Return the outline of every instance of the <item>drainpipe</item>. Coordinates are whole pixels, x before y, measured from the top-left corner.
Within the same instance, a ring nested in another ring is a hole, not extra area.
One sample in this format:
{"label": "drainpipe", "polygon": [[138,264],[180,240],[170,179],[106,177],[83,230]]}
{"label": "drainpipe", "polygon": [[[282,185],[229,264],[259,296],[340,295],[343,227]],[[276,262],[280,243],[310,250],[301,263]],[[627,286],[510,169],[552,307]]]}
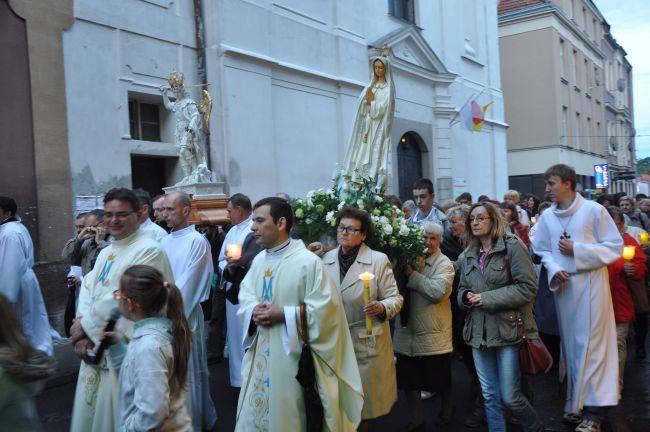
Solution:
{"label": "drainpipe", "polygon": [[[203,89],[208,89],[207,82],[206,56],[205,41],[205,32],[203,11],[202,0],[193,0],[194,8],[195,34],[195,38],[197,49],[197,69],[199,81]],[[206,129],[206,152],[208,168],[211,169],[210,133],[210,131]]]}

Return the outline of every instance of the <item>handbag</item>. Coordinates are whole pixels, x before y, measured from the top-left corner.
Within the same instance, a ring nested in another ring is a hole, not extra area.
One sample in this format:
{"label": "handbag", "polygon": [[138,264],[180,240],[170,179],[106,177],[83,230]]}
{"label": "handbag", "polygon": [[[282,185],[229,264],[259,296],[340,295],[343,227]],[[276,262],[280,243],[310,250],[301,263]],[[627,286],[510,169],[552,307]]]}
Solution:
{"label": "handbag", "polygon": [[[526,332],[523,315],[520,311],[517,311],[516,318],[516,322],[521,340],[518,354],[520,370],[522,373],[533,375],[541,373],[547,373],[553,367],[553,359],[551,355],[540,338],[529,338]],[[507,248],[506,238],[504,236],[505,260],[510,284],[514,283],[514,279],[512,275],[508,249]]]}
{"label": "handbag", "polygon": [[296,378],[303,388],[303,398],[305,407],[306,425],[307,432],[322,432],[323,428],[324,414],[324,410],[317,386],[315,367],[312,352],[309,343],[308,329],[306,319],[306,306],[303,302],[300,307],[300,317],[303,345],[301,354],[298,365],[298,370]]}
{"label": "handbag", "polygon": [[541,339],[537,338],[533,339],[527,336],[522,313],[517,312],[517,326],[522,340],[521,341],[518,354],[519,360],[520,371],[525,374],[535,375],[541,373],[545,373],[549,372],[553,365],[553,358],[545,346]]}

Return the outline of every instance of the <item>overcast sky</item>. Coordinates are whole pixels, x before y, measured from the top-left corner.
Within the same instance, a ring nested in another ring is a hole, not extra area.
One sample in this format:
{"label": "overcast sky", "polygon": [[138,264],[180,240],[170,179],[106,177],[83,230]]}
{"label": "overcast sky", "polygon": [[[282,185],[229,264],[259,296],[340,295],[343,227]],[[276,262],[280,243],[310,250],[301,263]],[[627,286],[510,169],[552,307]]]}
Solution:
{"label": "overcast sky", "polygon": [[650,0],[592,0],[596,5],[610,25],[612,35],[627,53],[627,58],[633,68],[633,95],[635,127],[637,132],[636,143],[638,160],[650,156],[650,57],[647,46],[650,41]]}

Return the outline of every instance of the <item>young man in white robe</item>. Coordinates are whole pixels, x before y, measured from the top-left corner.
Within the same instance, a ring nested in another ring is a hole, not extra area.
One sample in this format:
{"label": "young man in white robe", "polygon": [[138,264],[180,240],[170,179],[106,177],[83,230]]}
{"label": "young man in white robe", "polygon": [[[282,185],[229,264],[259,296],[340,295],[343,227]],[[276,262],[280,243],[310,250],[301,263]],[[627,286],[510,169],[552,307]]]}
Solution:
{"label": "young man in white robe", "polygon": [[[96,366],[86,363],[88,352],[99,346],[103,332],[112,310],[118,306],[113,294],[119,287],[119,280],[126,268],[138,264],[152,266],[161,272],[167,281],[174,282],[173,275],[166,255],[157,241],[139,229],[137,214],[139,206],[138,200],[131,190],[122,188],[110,189],[104,198],[104,220],[108,231],[114,238],[112,243],[101,251],[94,267],[83,279],[79,296],[79,304],[75,321],[71,328],[71,337],[76,355],[82,359],[74,399],[71,428],[71,432],[114,432],[116,428],[115,419],[116,415],[115,396],[117,392],[117,377],[107,351]],[[133,323],[121,317],[116,328],[129,336]]]}
{"label": "young man in white robe", "polygon": [[[250,199],[245,195],[237,193],[230,198],[226,208],[232,225],[225,237],[219,255],[219,267],[222,274],[228,263],[227,249],[229,245],[243,245],[247,235],[251,232],[252,222],[252,205]],[[244,354],[244,350],[241,343],[243,332],[242,324],[237,315],[239,308],[239,304],[233,304],[230,300],[226,300],[227,344],[230,379],[230,386],[235,387],[241,387],[242,383],[241,374],[241,367]],[[233,286],[222,277],[222,290],[229,291]]]}
{"label": "young man in white robe", "polygon": [[54,354],[53,350],[48,317],[38,281],[32,268],[34,263],[34,255],[33,244],[28,231],[16,215],[17,207],[16,201],[9,197],[0,197],[0,290],[16,308],[17,316],[21,317],[24,331],[31,341],[34,347],[50,355]]}
{"label": "young man in white robe", "polygon": [[290,239],[289,233],[293,222],[292,208],[286,201],[276,197],[260,200],[254,207],[252,230],[257,243],[267,248],[256,256],[250,269],[241,284],[239,315],[244,325],[244,346],[247,350],[242,365],[242,385],[237,410],[236,431],[245,432],[256,430],[275,432],[298,432],[306,430],[306,414],[302,388],[296,378],[302,346],[300,306],[306,304],[306,326],[314,362],[317,388],[324,410],[323,430],[340,432],[355,431],[361,419],[363,392],[358,368],[340,295],[327,275],[320,258],[307,250],[302,241]]}
{"label": "young man in white robe", "polygon": [[600,432],[607,406],[618,405],[618,362],[616,328],[608,277],[607,266],[621,256],[623,240],[607,210],[596,202],[588,201],[575,192],[577,178],[573,168],[560,164],[549,167],[545,174],[546,190],[554,203],[537,221],[533,245],[534,252],[542,258],[542,262],[548,271],[549,289],[554,292],[560,330],[562,357],[561,371],[567,373],[567,397],[564,419],[577,425],[576,432]]}
{"label": "young man in white robe", "polygon": [[217,419],[216,409],[210,395],[209,378],[204,321],[204,315],[200,303],[209,298],[213,273],[214,272],[210,244],[204,236],[195,230],[195,226],[188,223],[191,210],[191,198],[183,192],[173,192],[165,197],[164,208],[164,217],[172,231],[160,243],[167,254],[173,271],[175,282],[182,294],[185,312],[193,337],[192,349],[190,353],[188,386],[189,390],[188,407],[194,431],[212,430]]}

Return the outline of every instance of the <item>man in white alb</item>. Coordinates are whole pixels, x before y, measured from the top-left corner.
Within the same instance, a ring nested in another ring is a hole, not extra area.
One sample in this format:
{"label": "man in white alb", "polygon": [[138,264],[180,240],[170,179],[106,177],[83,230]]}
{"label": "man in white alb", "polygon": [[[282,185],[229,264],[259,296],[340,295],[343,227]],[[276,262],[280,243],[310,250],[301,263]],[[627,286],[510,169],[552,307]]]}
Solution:
{"label": "man in white alb", "polygon": [[36,348],[52,356],[53,350],[49,322],[38,280],[32,268],[34,263],[34,253],[32,241],[28,231],[16,215],[17,205],[14,199],[0,196],[0,290],[15,307],[18,315],[21,319],[24,331]]}
{"label": "man in white alb", "polygon": [[152,222],[150,218],[150,211],[152,207],[150,194],[142,189],[135,189],[134,192],[138,199],[140,206],[140,208],[137,215],[141,230],[151,235],[156,240],[160,242],[167,234],[167,231],[157,224]]}
{"label": "man in white alb", "polygon": [[[166,255],[158,242],[139,229],[139,225],[136,214],[139,208],[139,202],[133,191],[123,188],[114,188],[107,192],[104,198],[104,220],[107,230],[113,237],[112,243],[101,251],[92,270],[84,277],[81,286],[76,319],[70,330],[75,354],[83,360],[80,366],[73,407],[71,432],[114,432],[117,426],[115,422],[116,412],[115,397],[117,390],[117,375],[110,361],[105,358],[110,355],[106,352],[96,365],[87,364],[88,352],[99,345],[105,327],[112,310],[118,306],[113,294],[119,287],[120,278],[126,269],[133,265],[148,265],[157,269],[169,283],[175,281]],[[132,322],[122,318],[118,322],[116,328],[129,336],[132,329]]]}
{"label": "man in white alb", "polygon": [[588,201],[576,192],[577,177],[573,168],[563,164],[550,166],[545,173],[546,190],[554,203],[538,220],[532,248],[535,253],[540,256],[547,271],[549,288],[555,295],[562,350],[562,361],[567,377],[567,396],[564,419],[579,426],[574,430],[581,432],[599,432],[605,416],[605,407],[617,405],[619,397],[618,356],[615,320],[609,283],[607,265],[617,260],[621,255],[623,240],[614,222],[604,207],[593,201]]}
{"label": "man in white alb", "polygon": [[193,343],[190,357],[188,386],[189,390],[190,412],[194,431],[212,430],[217,418],[215,407],[210,395],[204,322],[204,316],[200,303],[208,299],[213,275],[213,267],[210,244],[204,236],[195,230],[195,226],[188,223],[191,209],[191,198],[183,192],[174,192],[166,196],[164,206],[164,215],[168,225],[173,230],[161,242],[163,248],[168,255],[174,276],[175,282],[182,294],[186,317],[193,335]]}
{"label": "man in white alb", "polygon": [[[219,268],[222,273],[228,263],[227,249],[228,245],[243,245],[247,235],[251,232],[252,222],[251,214],[252,210],[252,205],[250,199],[244,194],[238,193],[231,196],[226,208],[230,218],[232,226],[226,235],[219,254]],[[230,300],[226,300],[227,338],[228,357],[230,376],[230,383],[232,387],[241,387],[241,365],[244,354],[241,342],[243,332],[241,323],[237,315],[239,308],[239,304],[233,304]],[[222,279],[222,288],[227,291],[231,288],[231,284]]]}

